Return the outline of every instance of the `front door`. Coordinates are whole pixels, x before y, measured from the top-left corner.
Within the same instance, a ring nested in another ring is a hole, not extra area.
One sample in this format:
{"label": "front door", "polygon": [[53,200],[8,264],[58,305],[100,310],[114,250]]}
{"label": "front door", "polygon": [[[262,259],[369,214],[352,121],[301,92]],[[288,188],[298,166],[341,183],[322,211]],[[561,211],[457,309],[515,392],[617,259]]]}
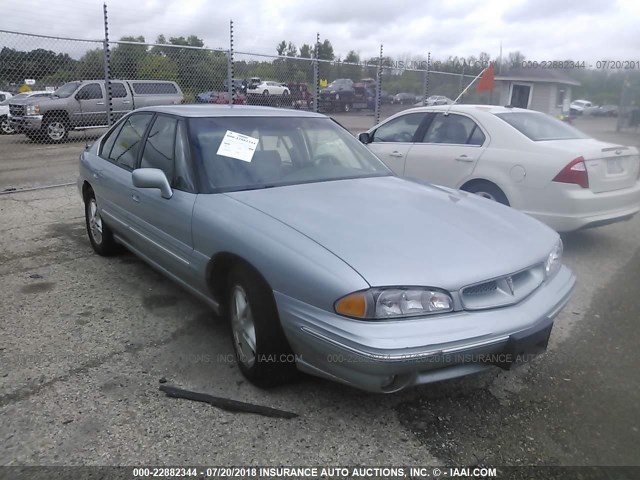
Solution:
{"label": "front door", "polygon": [[102,126],[107,124],[107,118],[104,92],[101,84],[97,83],[91,83],[82,87],[75,96],[79,103],[77,111],[79,121],[75,124],[79,126]]}
{"label": "front door", "polygon": [[419,112],[405,114],[394,118],[380,125],[372,134],[373,137],[372,142],[367,145],[370,150],[393,171],[397,175],[402,177],[405,173],[405,166],[406,156],[413,145],[416,133],[428,114],[425,112]]}

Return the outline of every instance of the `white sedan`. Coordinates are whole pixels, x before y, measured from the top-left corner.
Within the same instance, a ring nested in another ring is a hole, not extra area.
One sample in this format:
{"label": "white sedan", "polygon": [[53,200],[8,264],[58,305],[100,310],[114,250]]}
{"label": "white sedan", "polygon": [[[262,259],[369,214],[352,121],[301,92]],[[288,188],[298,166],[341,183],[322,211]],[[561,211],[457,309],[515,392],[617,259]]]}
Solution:
{"label": "white sedan", "polygon": [[248,93],[268,95],[289,95],[290,93],[289,88],[280,83],[273,81],[262,81],[261,83],[255,84],[247,90]]}
{"label": "white sedan", "polygon": [[414,108],[396,114],[358,137],[397,174],[471,192],[525,212],[559,231],[569,231],[627,220],[640,211],[640,157],[637,148],[607,143],[593,139],[571,126],[543,113],[515,108],[475,105],[455,105]]}

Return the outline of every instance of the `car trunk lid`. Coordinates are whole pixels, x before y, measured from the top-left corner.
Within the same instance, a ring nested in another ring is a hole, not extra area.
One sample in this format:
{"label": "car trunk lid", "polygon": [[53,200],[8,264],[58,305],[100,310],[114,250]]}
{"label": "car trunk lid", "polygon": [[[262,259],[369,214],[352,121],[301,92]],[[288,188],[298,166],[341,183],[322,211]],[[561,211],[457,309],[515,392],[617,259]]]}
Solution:
{"label": "car trunk lid", "polygon": [[586,167],[589,181],[589,188],[595,193],[608,192],[631,187],[637,182],[640,168],[640,157],[636,148],[603,142],[593,139],[577,139],[575,140],[557,140],[544,142],[549,146],[575,153],[575,157],[582,156]]}

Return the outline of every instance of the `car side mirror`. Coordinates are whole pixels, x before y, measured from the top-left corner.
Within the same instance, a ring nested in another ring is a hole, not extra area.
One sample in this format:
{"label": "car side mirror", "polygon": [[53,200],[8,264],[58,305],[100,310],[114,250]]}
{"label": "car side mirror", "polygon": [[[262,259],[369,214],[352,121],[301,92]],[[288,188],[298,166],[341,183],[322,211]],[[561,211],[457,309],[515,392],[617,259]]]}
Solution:
{"label": "car side mirror", "polygon": [[77,93],[76,92],[75,99],[78,100],[84,100],[88,99],[88,95],[86,91],[82,90]]}
{"label": "car side mirror", "polygon": [[154,168],[140,168],[132,171],[132,181],[134,186],[140,188],[155,188],[159,189],[163,198],[168,199],[172,198],[173,192],[165,174],[162,170]]}
{"label": "car side mirror", "polygon": [[371,135],[367,132],[363,132],[358,135],[358,137],[359,141],[365,145],[372,142],[372,135]]}

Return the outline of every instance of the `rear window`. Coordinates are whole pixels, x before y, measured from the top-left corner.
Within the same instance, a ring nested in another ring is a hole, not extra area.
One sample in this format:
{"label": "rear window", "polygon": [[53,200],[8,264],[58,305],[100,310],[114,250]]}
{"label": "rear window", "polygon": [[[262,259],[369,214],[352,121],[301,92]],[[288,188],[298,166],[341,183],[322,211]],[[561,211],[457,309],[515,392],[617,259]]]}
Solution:
{"label": "rear window", "polygon": [[533,112],[509,112],[505,113],[494,114],[529,138],[534,141],[557,140],[589,138],[586,134],[567,124],[546,114]]}
{"label": "rear window", "polygon": [[165,82],[146,82],[144,83],[133,83],[132,86],[133,90],[136,94],[143,95],[154,95],[173,94],[177,94],[178,92],[175,85],[171,83]]}

